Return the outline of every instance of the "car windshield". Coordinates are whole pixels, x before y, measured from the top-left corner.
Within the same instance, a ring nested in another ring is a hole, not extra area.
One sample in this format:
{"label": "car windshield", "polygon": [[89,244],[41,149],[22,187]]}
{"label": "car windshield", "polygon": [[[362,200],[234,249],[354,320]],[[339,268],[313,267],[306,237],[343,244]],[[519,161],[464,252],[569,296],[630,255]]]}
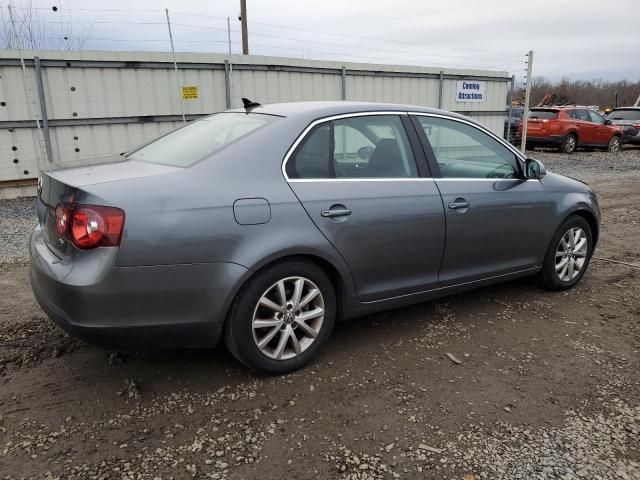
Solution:
{"label": "car windshield", "polygon": [[611,112],[608,116],[609,119],[614,120],[640,120],[640,109],[636,110],[628,109],[630,110],[615,110]]}
{"label": "car windshield", "polygon": [[559,114],[558,110],[531,110],[528,115],[528,118],[535,119],[533,118],[542,119],[557,119]]}
{"label": "car windshield", "polygon": [[130,159],[181,167],[190,166],[272,122],[276,121],[279,117],[261,114],[229,113],[220,113],[203,118],[176,130],[134,151],[126,157]]}

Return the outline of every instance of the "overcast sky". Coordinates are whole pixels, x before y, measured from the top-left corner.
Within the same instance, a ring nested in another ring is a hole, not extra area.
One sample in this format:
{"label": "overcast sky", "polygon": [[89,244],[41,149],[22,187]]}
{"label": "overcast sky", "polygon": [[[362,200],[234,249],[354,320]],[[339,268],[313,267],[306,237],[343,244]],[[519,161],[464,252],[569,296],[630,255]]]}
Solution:
{"label": "overcast sky", "polygon": [[[526,51],[534,49],[534,75],[557,79],[565,75],[573,79],[640,80],[640,1],[564,0],[441,0],[335,0],[303,1],[247,0],[248,8],[250,53],[255,54],[376,63],[497,69],[506,70],[522,78]],[[226,16],[231,17],[232,47],[235,54],[240,52],[239,0],[33,0],[41,17],[50,23],[69,18],[73,24],[93,24],[94,32],[85,49],[146,50],[169,50],[169,44],[163,8],[169,7],[177,50],[227,52]],[[12,0],[17,7],[25,0]],[[59,12],[50,10],[55,4]],[[5,10],[7,1],[0,1]]]}

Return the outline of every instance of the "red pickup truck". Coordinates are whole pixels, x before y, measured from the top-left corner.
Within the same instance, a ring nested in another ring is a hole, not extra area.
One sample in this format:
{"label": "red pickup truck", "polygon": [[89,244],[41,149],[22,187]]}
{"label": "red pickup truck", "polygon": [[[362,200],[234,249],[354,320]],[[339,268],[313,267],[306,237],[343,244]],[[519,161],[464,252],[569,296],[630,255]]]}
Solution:
{"label": "red pickup truck", "polygon": [[[613,124],[598,113],[588,108],[571,106],[573,107],[542,107],[532,108],[529,113],[527,123],[527,137],[526,141],[527,147],[543,146],[550,147],[556,146],[563,152],[568,154],[572,153],[579,147],[590,147],[605,148],[610,152],[616,152],[620,150],[622,143],[622,128]],[[522,123],[518,128],[518,137],[522,136]]]}

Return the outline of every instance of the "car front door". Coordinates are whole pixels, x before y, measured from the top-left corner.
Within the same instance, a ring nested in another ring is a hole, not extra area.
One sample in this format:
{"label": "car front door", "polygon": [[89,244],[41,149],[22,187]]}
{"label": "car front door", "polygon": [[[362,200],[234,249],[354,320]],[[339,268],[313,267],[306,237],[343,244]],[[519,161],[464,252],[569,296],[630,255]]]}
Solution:
{"label": "car front door", "polygon": [[541,222],[552,219],[554,204],[543,197],[540,180],[525,180],[522,176],[520,163],[515,152],[496,137],[470,122],[428,114],[415,114],[412,118],[424,145],[437,186],[442,196],[446,214],[446,241],[438,284],[443,287],[536,268],[540,263],[546,249],[545,229],[539,228]]}
{"label": "car front door", "polygon": [[591,122],[595,126],[594,131],[594,143],[601,145],[607,145],[610,139],[611,135],[610,129],[606,127],[606,122],[604,118],[598,113],[590,109],[588,112]]}
{"label": "car front door", "polygon": [[444,243],[445,227],[442,200],[433,180],[427,173],[428,167],[415,132],[406,114],[384,112],[377,114],[354,114],[316,121],[308,128],[285,160],[284,170],[290,186],[317,227],[344,258],[351,271],[358,296],[363,301],[372,301],[436,288]]}

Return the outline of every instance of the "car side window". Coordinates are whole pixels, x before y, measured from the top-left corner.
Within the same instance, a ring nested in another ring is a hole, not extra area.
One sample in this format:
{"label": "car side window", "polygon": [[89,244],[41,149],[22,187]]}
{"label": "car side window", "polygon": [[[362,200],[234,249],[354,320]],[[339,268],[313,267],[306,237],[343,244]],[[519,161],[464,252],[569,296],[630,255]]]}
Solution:
{"label": "car side window", "polygon": [[400,117],[395,115],[368,115],[343,118],[334,121],[334,171],[336,178],[411,178],[418,177],[416,162]]}
{"label": "car side window", "polygon": [[580,121],[584,121],[591,122],[591,119],[587,110],[583,109],[577,109],[576,111],[575,109],[576,115],[576,119]]}
{"label": "car side window", "polygon": [[590,118],[591,122],[603,125],[605,124],[605,119],[600,115],[596,112],[592,110],[588,111]]}
{"label": "car side window", "polygon": [[310,131],[298,146],[285,166],[287,176],[292,179],[363,178],[413,178],[418,177],[416,162],[400,117],[395,115],[370,115],[364,116],[349,117],[319,124]]}
{"label": "car side window", "polygon": [[330,132],[331,134],[330,122],[326,122],[317,125],[309,132],[298,146],[289,160],[286,165],[286,172],[288,177],[294,179],[324,179],[334,177],[330,172]]}
{"label": "car side window", "polygon": [[519,172],[518,161],[515,154],[509,149],[478,128],[461,122],[436,117],[422,116],[416,116],[423,128],[437,161],[443,178],[519,178]]}

